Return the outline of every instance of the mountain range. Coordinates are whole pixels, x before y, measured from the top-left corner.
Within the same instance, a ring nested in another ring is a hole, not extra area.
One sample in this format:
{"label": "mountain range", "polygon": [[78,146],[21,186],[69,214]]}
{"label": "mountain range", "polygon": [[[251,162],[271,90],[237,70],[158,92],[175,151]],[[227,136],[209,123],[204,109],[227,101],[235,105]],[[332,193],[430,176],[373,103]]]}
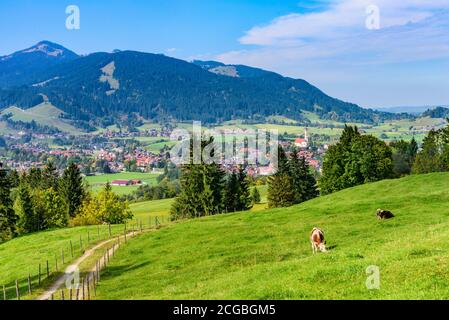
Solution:
{"label": "mountain range", "polygon": [[344,122],[376,123],[383,120],[407,117],[407,115],[391,113],[362,108],[357,105],[332,98],[305,80],[285,77],[276,73],[241,65],[228,65],[214,61],[198,61],[188,62],[163,55],[129,51],[100,52],[81,56],[62,46],[48,41],[43,41],[27,49],[0,58],[0,111],[11,106],[27,109],[48,101],[63,112],[65,116],[75,120],[97,124],[101,122],[112,123],[124,117],[136,116],[151,120],[171,120],[178,121],[197,120],[212,124],[234,119],[240,119],[248,121],[263,121],[270,116],[277,115],[304,122],[308,121],[301,111],[313,112],[323,119],[329,119]]}

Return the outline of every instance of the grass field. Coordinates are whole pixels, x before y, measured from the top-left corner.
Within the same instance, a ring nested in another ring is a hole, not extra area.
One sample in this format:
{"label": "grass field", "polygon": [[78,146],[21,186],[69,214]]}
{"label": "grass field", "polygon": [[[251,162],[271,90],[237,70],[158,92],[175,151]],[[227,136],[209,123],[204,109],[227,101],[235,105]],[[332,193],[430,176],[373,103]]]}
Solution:
{"label": "grass field", "polygon": [[[146,222],[149,217],[153,218],[154,217],[168,216],[170,212],[170,209],[175,199],[163,199],[161,200],[157,200],[134,203],[130,204],[130,209],[134,215],[134,218]],[[252,211],[259,211],[263,210],[267,208],[267,185],[259,186],[258,187],[261,197],[261,203],[257,204],[253,207]]]}
{"label": "grass field", "polygon": [[[44,284],[49,282],[45,280],[46,278],[46,261],[49,260],[49,268],[51,273],[55,272],[57,258],[58,262],[58,268],[60,270],[82,254],[80,237],[82,242],[82,248],[85,249],[95,243],[108,237],[109,233],[108,226],[91,226],[87,227],[81,227],[60,229],[41,232],[20,237],[0,245],[0,288],[5,285],[9,298],[15,297],[15,279],[19,279],[19,283],[22,290],[22,296],[26,295],[27,278],[30,273],[33,287],[37,287],[39,264],[41,264],[42,278]],[[120,225],[111,226],[111,232],[113,235],[122,233],[124,226]],[[73,255],[73,259],[71,256],[70,241],[72,241]],[[62,256],[64,253],[64,264],[62,264]]]}
{"label": "grass field", "polygon": [[17,121],[30,122],[34,120],[39,124],[44,125],[55,127],[64,132],[76,135],[82,134],[82,132],[78,129],[73,126],[60,118],[62,111],[55,107],[49,103],[42,103],[32,108],[24,110],[16,107],[10,107],[0,112],[1,115],[12,113],[12,120]]}
{"label": "grass field", "polygon": [[[156,232],[142,235],[130,242],[128,246],[119,251],[104,274],[97,293],[99,299],[427,299],[448,299],[449,269],[449,173],[414,176],[365,185],[313,200],[295,207],[215,216],[173,224]],[[329,253],[312,255],[308,235],[313,226],[320,226],[325,232]],[[365,283],[367,278],[366,269],[372,265],[379,266],[381,281],[379,290],[367,290]],[[396,214],[396,218],[388,221],[378,221],[374,213],[378,207],[391,210]]]}
{"label": "grass field", "polygon": [[[140,173],[131,172],[127,173],[107,174],[102,175],[92,176],[88,176],[85,178],[89,185],[92,192],[97,192],[102,189],[107,182],[111,182],[114,180],[127,180],[138,179],[147,184],[152,185],[157,184],[157,178],[160,174],[144,173]],[[119,195],[128,194],[138,189],[139,186],[112,186],[112,190]]]}

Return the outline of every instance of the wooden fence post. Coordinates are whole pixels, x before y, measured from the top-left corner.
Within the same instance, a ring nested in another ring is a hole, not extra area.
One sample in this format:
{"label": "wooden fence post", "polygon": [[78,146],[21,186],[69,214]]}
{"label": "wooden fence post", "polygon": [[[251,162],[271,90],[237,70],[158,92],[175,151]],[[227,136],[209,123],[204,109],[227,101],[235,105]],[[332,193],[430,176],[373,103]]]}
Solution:
{"label": "wooden fence post", "polygon": [[65,299],[64,295],[64,291],[65,290],[61,289],[61,300],[64,301]]}
{"label": "wooden fence post", "polygon": [[72,301],[73,294],[72,289],[73,291],[72,287],[70,287],[69,292],[69,300]]}
{"label": "wooden fence post", "polygon": [[47,259],[46,264],[47,278],[48,278],[50,273],[49,268],[49,263]]}
{"label": "wooden fence post", "polygon": [[97,284],[100,280],[100,266],[101,268],[100,264],[100,261],[97,261]]}
{"label": "wooden fence post", "polygon": [[28,291],[31,296],[32,293],[31,280],[31,276],[29,272],[28,279]]}
{"label": "wooden fence post", "polygon": [[97,284],[96,279],[96,275],[94,272],[93,277],[93,282],[94,296],[96,296],[96,288]]}
{"label": "wooden fence post", "polygon": [[18,281],[16,278],[15,282],[16,290],[16,294],[17,300],[20,300],[20,293]]}
{"label": "wooden fence post", "polygon": [[89,273],[87,276],[87,297],[88,299],[86,300],[90,300],[90,286]]}
{"label": "wooden fence post", "polygon": [[6,300],[7,299],[6,296],[6,289],[4,284],[3,287],[3,299]]}

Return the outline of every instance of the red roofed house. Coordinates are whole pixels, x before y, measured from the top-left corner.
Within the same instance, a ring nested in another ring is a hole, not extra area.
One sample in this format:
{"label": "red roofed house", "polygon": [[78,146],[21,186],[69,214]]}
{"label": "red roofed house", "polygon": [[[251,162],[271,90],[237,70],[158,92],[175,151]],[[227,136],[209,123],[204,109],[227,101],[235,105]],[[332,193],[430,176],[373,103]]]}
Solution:
{"label": "red roofed house", "polygon": [[113,181],[112,181],[111,185],[114,186],[127,186],[131,184],[130,180],[115,180]]}
{"label": "red roofed house", "polygon": [[306,128],[305,133],[305,137],[304,139],[300,138],[297,138],[295,141],[295,146],[301,148],[308,148],[309,144],[308,137],[308,133]]}

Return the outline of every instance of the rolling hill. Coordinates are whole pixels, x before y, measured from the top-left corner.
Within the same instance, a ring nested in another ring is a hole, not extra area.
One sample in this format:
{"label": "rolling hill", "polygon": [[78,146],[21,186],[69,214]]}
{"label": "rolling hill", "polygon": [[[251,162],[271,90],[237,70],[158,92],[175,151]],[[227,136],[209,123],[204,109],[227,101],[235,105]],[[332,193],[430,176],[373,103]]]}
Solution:
{"label": "rolling hill", "polygon": [[[440,173],[425,175],[417,175],[395,180],[388,180],[349,189],[290,208],[215,216],[177,223],[155,232],[142,235],[120,250],[104,273],[96,294],[98,299],[448,299],[449,237],[449,214],[447,207],[449,196],[449,173]],[[325,231],[329,253],[312,255],[308,235],[313,226],[319,226]],[[379,266],[381,278],[380,290],[368,290],[364,284],[367,278],[366,269],[372,265]],[[396,218],[386,221],[376,221],[375,212],[378,207],[391,210],[396,214]]]}
{"label": "rolling hill", "polygon": [[[262,210],[222,215],[175,223],[156,231],[139,236],[117,251],[108,268],[104,270],[97,291],[97,299],[448,299],[449,237],[449,213],[447,206],[449,195],[449,173],[436,173],[427,175],[417,175],[395,180],[386,180],[349,189],[289,208]],[[21,237],[0,245],[0,285],[5,284],[13,298],[15,277],[23,279],[21,286],[25,292],[27,272],[31,273],[35,284],[38,263],[48,259],[53,269],[55,254],[60,256],[61,248],[65,251],[66,263],[73,260],[69,255],[69,239],[75,244],[75,258],[79,256],[79,236],[86,243],[88,229],[93,244],[97,239],[97,226],[46,231]],[[138,219],[145,223],[150,215],[167,213],[170,199],[132,205],[132,209]],[[313,226],[324,228],[329,253],[312,256],[308,235]],[[379,266],[381,278],[380,290],[367,290],[365,286],[367,266]],[[376,221],[375,210],[379,207],[392,210],[397,217],[387,221]],[[107,237],[107,226],[100,228],[100,238]],[[115,226],[113,233],[123,231],[123,226]]]}
{"label": "rolling hill", "polygon": [[14,106],[5,109],[0,112],[0,115],[11,115],[11,120],[16,121],[29,122],[34,121],[38,124],[56,128],[61,131],[70,133],[77,134],[81,133],[81,130],[75,127],[67,121],[61,118],[63,112],[51,104],[52,103],[44,102],[36,106],[25,110]]}
{"label": "rolling hill", "polygon": [[[14,81],[0,81],[0,109],[15,105],[25,110],[42,102],[42,96],[46,96],[51,103],[74,119],[86,121],[98,119],[106,119],[113,122],[122,115],[138,114],[146,119],[171,120],[197,120],[207,123],[218,123],[233,119],[243,119],[249,121],[263,121],[270,116],[283,116],[296,120],[307,121],[301,111],[313,112],[321,118],[349,122],[373,123],[386,119],[399,119],[407,116],[380,112],[368,109],[330,97],[314,86],[304,80],[285,77],[275,73],[251,67],[238,65],[226,65],[212,61],[206,62],[196,61],[192,63],[162,55],[130,51],[107,53],[102,52],[80,57],[69,54],[70,50],[46,46],[57,52],[63,52],[58,55],[51,51],[46,53],[41,51],[42,43],[20,53],[18,59],[5,57],[0,59],[13,59],[18,69],[22,68],[21,57],[31,50],[33,54],[47,55],[43,63],[39,58],[31,63],[37,71],[30,73],[17,72]],[[0,64],[0,73],[10,76],[12,67]],[[67,57],[56,63],[51,59],[54,55]],[[47,61],[52,61],[52,65],[47,66]],[[45,68],[38,68],[44,64]]]}

